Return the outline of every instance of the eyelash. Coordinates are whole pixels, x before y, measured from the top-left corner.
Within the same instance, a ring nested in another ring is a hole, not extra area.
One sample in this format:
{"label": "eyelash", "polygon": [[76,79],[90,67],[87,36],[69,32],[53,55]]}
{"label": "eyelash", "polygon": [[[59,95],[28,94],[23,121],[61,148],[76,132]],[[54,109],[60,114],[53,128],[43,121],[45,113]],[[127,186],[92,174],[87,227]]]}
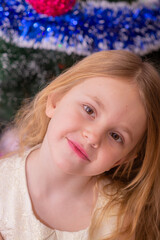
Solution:
{"label": "eyelash", "polygon": [[[94,118],[95,116],[92,116],[93,113],[95,115],[95,110],[91,107],[87,105],[83,105],[83,108],[86,113],[90,116]],[[89,113],[90,109],[92,111],[91,114]],[[88,108],[89,111],[87,111]]]}
{"label": "eyelash", "polygon": [[[118,143],[123,144],[124,142],[123,138],[117,133],[113,132],[108,133],[110,134],[110,135],[113,139],[114,140]],[[95,110],[93,109],[94,108],[87,105],[83,105],[83,108],[86,113],[90,116],[93,118],[96,116],[92,116],[90,115],[94,114],[95,115]],[[118,140],[113,137],[117,137],[117,135],[119,139]],[[91,114],[88,112],[90,111],[92,111]],[[88,111],[87,112],[87,109],[90,110]]]}

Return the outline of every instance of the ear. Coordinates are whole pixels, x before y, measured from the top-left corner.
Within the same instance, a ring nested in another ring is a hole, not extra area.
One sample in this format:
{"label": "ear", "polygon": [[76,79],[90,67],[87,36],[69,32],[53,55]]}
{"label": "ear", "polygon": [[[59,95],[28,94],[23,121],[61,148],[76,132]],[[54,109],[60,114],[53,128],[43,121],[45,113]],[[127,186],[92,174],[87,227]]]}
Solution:
{"label": "ear", "polygon": [[56,103],[53,92],[52,94],[49,95],[47,101],[46,105],[46,109],[45,114],[46,112],[47,117],[52,118],[56,107]]}

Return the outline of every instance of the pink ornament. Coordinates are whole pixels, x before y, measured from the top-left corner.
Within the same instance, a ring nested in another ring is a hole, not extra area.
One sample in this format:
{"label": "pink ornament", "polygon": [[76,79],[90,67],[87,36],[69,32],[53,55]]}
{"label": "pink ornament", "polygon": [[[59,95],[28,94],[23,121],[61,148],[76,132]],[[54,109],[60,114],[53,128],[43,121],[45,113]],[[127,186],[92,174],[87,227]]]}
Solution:
{"label": "pink ornament", "polygon": [[45,14],[49,16],[57,16],[62,15],[66,13],[70,10],[71,10],[74,5],[76,1],[77,0],[27,0],[38,13]]}

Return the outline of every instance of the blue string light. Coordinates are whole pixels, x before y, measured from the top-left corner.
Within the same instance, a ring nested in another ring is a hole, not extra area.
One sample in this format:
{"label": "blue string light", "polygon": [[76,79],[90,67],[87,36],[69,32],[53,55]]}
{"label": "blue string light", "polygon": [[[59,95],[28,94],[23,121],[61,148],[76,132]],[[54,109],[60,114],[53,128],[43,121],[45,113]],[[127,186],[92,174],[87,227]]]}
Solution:
{"label": "blue string light", "polygon": [[38,14],[25,0],[0,0],[0,36],[8,41],[12,42],[21,47],[29,47],[55,50],[67,52],[68,54],[75,53],[81,55],[89,55],[89,54],[97,51],[115,49],[123,49],[131,51],[141,55],[151,52],[160,48],[160,0],[146,1],[139,1],[132,4],[122,3],[111,3],[104,1],[95,2],[97,1],[77,2],[73,9],[67,13],[67,14],[55,17],[49,17],[42,14]]}

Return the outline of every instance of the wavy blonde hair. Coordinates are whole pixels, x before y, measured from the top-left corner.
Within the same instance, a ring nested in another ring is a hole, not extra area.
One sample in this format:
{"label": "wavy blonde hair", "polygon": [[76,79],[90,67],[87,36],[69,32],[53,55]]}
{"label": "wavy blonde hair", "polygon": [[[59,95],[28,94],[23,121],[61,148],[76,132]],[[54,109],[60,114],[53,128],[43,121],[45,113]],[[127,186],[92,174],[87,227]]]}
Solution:
{"label": "wavy blonde hair", "polygon": [[137,157],[133,160],[128,161],[118,167],[114,168],[100,176],[98,181],[100,182],[104,179],[108,178],[112,179],[110,185],[105,185],[103,189],[103,194],[108,198],[107,189],[111,187],[116,190],[110,199],[109,203],[103,208],[97,222],[95,215],[93,218],[90,230],[90,240],[97,230],[100,220],[107,218],[109,209],[117,204],[119,207],[117,211],[117,227],[111,236],[102,239],[109,240],[115,240],[120,239],[127,240],[135,233],[135,240],[156,240],[160,239],[160,79],[159,75],[153,66],[149,62],[144,62],[136,55],[126,51],[120,50],[114,50],[99,52],[85,58],[55,79],[51,83],[38,93],[32,101],[24,105],[18,112],[15,119],[15,127],[19,130],[20,147],[21,151],[34,146],[42,142],[46,132],[49,120],[45,113],[46,103],[49,95],[53,92],[58,100],[75,85],[89,78],[97,76],[108,77],[125,80],[137,84],[141,98],[146,110],[147,118],[147,128],[145,133],[141,140],[128,156],[128,159],[136,155]]}

